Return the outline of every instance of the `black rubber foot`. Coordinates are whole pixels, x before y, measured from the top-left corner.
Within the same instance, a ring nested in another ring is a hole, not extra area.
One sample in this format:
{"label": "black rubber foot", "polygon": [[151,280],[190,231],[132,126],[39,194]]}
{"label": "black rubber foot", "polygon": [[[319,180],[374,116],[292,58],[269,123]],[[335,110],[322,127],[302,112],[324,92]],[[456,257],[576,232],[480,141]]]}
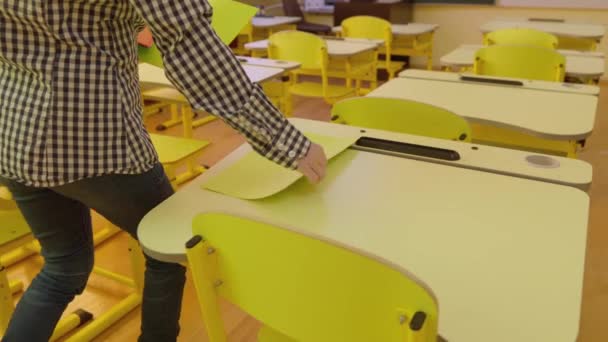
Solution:
{"label": "black rubber foot", "polygon": [[93,314],[87,311],[82,309],[79,309],[74,312],[80,319],[80,323],[79,326],[81,326],[92,320],[94,318]]}
{"label": "black rubber foot", "polygon": [[161,131],[163,131],[167,129],[167,127],[161,124],[157,126],[156,129],[156,130]]}

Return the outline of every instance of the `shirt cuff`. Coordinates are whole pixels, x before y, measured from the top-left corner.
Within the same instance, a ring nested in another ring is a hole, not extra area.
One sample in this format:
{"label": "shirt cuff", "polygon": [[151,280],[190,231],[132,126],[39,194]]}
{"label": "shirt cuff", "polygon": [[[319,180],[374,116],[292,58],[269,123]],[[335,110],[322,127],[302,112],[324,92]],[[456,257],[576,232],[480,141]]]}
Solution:
{"label": "shirt cuff", "polygon": [[298,162],[307,155],[311,145],[311,143],[309,139],[290,123],[286,119],[286,124],[281,132],[275,138],[263,155],[274,162],[287,168],[294,169],[298,168]]}

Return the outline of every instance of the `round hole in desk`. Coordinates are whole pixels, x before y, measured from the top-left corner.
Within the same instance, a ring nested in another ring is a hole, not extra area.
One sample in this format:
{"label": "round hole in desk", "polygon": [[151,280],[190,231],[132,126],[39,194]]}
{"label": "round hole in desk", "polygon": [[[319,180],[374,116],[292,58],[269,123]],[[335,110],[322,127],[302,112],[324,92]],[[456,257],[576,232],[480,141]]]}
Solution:
{"label": "round hole in desk", "polygon": [[556,159],[548,156],[538,155],[530,155],[525,158],[528,163],[532,166],[542,168],[557,168],[560,166],[560,162]]}

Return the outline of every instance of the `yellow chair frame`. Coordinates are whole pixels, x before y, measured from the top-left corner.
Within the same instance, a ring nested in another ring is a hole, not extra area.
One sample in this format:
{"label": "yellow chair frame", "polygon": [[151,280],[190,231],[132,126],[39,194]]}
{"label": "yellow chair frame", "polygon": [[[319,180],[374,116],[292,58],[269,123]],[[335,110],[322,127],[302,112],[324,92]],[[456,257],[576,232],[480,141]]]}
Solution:
{"label": "yellow chair frame", "polygon": [[226,342],[226,336],[218,305],[218,299],[222,297],[242,308],[265,325],[258,336],[260,342],[297,341],[332,342],[339,341],[359,342],[382,341],[437,342],[438,304],[432,292],[412,274],[386,262],[318,238],[311,237],[267,224],[223,214],[208,213],[197,216],[193,224],[193,238],[186,244],[188,260],[209,339],[214,342]]}

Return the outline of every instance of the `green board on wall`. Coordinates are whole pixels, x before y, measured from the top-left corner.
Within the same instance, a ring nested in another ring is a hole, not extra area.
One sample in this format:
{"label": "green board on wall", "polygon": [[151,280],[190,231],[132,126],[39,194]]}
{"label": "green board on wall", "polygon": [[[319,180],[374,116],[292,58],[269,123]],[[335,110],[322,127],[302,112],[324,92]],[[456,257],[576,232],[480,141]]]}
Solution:
{"label": "green board on wall", "polygon": [[417,3],[434,3],[453,4],[485,4],[494,5],[496,2],[496,0],[415,0],[412,2]]}

